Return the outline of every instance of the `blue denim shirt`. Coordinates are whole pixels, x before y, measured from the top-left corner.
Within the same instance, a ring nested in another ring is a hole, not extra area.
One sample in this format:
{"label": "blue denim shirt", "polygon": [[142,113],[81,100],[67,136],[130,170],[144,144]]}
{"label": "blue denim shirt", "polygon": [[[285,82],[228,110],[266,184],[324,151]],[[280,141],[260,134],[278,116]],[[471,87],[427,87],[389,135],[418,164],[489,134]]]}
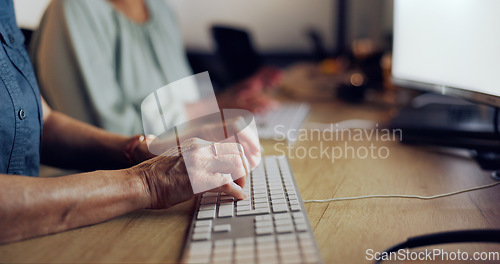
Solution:
{"label": "blue denim shirt", "polygon": [[39,171],[42,124],[41,98],[32,67],[24,45],[24,37],[16,23],[13,4],[12,0],[0,0],[0,38],[2,46],[0,50],[0,173],[7,174],[15,174],[31,176],[37,176]]}

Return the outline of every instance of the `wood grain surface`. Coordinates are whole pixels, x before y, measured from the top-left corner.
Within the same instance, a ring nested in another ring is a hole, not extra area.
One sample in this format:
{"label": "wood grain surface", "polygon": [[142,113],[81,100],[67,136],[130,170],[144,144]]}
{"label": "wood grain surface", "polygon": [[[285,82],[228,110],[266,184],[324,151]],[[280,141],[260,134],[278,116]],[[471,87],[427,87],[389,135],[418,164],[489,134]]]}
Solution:
{"label": "wood grain surface", "polygon": [[[402,199],[371,199],[324,203],[307,203],[306,209],[317,240],[324,263],[368,263],[366,250],[381,251],[412,236],[439,231],[480,228],[500,228],[500,186],[487,189],[429,201]],[[408,194],[433,195],[485,184],[493,182],[488,173],[480,170],[476,163],[460,153],[447,152],[437,149],[404,145],[397,142],[376,140],[372,138],[359,141],[305,140],[297,142],[291,152],[309,150],[313,147],[343,147],[347,143],[355,149],[371,146],[388,149],[390,154],[386,159],[350,157],[337,159],[332,162],[331,158],[316,157],[317,152],[312,152],[314,157],[302,158],[288,157],[303,199],[322,199],[377,194]],[[193,200],[167,210],[153,211],[145,210],[131,213],[103,223],[57,234],[0,246],[0,263],[176,263],[182,251],[184,240],[193,212]],[[388,120],[393,112],[390,108],[373,105],[353,105],[330,103],[312,103],[312,111],[306,122],[332,123],[348,119],[366,119],[380,122],[381,126]],[[481,244],[457,244],[438,247],[451,251],[500,251],[500,246]],[[280,154],[286,149],[276,141],[262,141],[266,155]]]}

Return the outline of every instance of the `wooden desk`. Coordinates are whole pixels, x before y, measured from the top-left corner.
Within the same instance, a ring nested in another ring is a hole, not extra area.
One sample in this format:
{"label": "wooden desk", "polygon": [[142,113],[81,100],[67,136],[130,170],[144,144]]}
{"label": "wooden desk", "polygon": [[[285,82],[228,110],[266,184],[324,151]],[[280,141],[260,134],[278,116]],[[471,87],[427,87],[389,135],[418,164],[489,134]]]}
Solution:
{"label": "wooden desk", "polygon": [[[381,251],[412,236],[432,232],[460,229],[483,228],[500,228],[500,186],[457,196],[428,201],[401,199],[374,199],[339,202],[306,204],[306,208],[325,263],[366,263],[366,249]],[[326,158],[305,159],[289,158],[303,199],[321,199],[376,194],[413,194],[430,195],[457,190],[493,182],[487,173],[481,171],[473,161],[463,157],[440,153],[434,150],[403,145],[396,142],[387,142],[364,140],[360,142],[348,142],[354,146],[368,146],[372,143],[377,147],[388,147],[391,155],[386,159],[365,159],[351,158],[332,161]],[[193,201],[162,211],[145,211],[135,212],[100,224],[21,242],[0,246],[0,263],[65,263],[69,262],[92,263],[167,263],[176,262],[180,256],[193,208]],[[351,106],[340,103],[314,103],[308,122],[334,122],[356,118],[368,119],[382,122],[390,118],[390,111],[367,106]],[[466,249],[472,251],[500,251],[499,246],[458,244],[439,247],[447,250]],[[314,146],[342,146],[343,142],[311,140],[296,143],[296,148],[310,148]],[[267,155],[280,153],[280,147],[275,148],[275,142],[263,142]]]}

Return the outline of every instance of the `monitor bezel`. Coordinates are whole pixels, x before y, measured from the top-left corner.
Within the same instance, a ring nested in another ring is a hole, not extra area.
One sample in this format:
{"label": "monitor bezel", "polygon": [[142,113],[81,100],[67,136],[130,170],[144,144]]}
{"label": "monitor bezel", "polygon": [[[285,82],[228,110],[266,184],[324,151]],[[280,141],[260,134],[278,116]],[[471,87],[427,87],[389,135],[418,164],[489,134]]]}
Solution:
{"label": "monitor bezel", "polygon": [[496,107],[500,107],[500,97],[492,95],[479,92],[462,89],[460,88],[443,85],[428,83],[405,79],[398,78],[393,75],[391,79],[394,85],[399,86],[406,88],[415,89],[419,90],[432,92],[437,93],[444,95],[459,97],[467,100]]}

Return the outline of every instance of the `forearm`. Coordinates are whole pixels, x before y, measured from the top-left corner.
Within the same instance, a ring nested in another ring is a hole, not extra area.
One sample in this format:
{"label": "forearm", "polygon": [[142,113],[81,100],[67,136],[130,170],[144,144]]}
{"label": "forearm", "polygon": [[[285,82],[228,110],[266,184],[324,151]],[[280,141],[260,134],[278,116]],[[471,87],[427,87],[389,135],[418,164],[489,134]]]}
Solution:
{"label": "forearm", "polygon": [[20,176],[0,175],[0,243],[16,241],[28,238],[62,231],[101,222],[126,213],[149,206],[149,194],[140,177],[131,173],[127,169],[117,171],[100,171],[78,174],[56,178],[35,178]]}
{"label": "forearm", "polygon": [[120,135],[114,134],[73,119],[58,112],[52,111],[48,117],[44,121],[44,126],[42,140],[42,163],[49,165],[66,168],[86,170],[105,169],[115,169],[128,167],[130,164],[125,155],[126,147],[129,138]]}

